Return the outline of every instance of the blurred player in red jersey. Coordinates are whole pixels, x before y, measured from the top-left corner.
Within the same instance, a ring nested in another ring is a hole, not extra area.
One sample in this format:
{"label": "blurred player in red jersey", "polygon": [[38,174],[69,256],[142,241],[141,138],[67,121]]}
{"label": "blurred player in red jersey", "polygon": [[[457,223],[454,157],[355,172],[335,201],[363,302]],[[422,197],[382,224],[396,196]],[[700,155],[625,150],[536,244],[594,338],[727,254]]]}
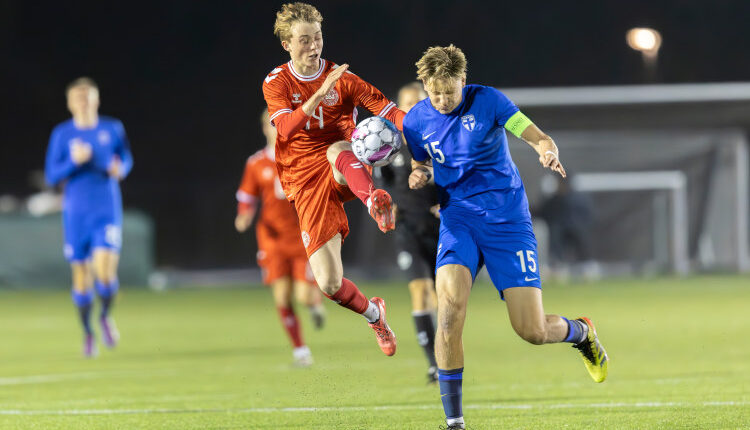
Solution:
{"label": "blurred player in red jersey", "polygon": [[267,111],[261,115],[262,128],[267,142],[266,147],[248,158],[240,186],[236,194],[238,203],[235,227],[240,232],[246,231],[251,224],[258,208],[258,201],[261,200],[262,210],[255,229],[258,243],[258,263],[263,273],[263,282],[271,287],[275,303],[282,323],[293,345],[293,357],[297,365],[306,366],[312,364],[312,356],[302,337],[300,326],[292,305],[292,294],[296,295],[297,301],[309,307],[316,328],[321,328],[324,322],[324,309],[322,305],[322,297],[314,282],[306,254],[300,238],[299,227],[295,210],[285,197],[280,185],[275,163],[274,149],[276,140],[276,131],[270,123]]}
{"label": "blurred player in red jersey", "polygon": [[276,17],[274,32],[291,58],[289,62],[275,68],[264,78],[263,91],[270,117],[277,130],[276,162],[285,196],[294,203],[298,214],[303,242],[318,286],[331,300],[365,317],[375,331],[378,344],[386,355],[394,355],[396,348],[396,336],[386,323],[384,301],[377,297],[368,300],[353,282],[343,277],[341,245],[349,230],[343,203],[356,197],[364,203],[382,231],[394,230],[395,224],[391,198],[384,190],[375,189],[370,172],[354,155],[349,141],[355,126],[357,105],[364,107],[374,114],[389,119],[401,130],[404,114],[376,88],[347,70],[348,64],[337,65],[321,58],[323,43],[321,27],[322,16],[313,6],[299,2],[283,5]]}

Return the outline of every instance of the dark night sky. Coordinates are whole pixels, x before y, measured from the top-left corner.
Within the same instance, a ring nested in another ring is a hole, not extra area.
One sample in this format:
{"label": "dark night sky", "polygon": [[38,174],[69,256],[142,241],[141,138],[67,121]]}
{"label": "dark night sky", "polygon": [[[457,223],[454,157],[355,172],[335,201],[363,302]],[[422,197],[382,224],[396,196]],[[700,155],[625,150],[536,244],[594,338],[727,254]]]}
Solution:
{"label": "dark night sky", "polygon": [[[130,137],[136,163],[133,173],[122,186],[126,207],[144,210],[156,218],[159,263],[190,266],[237,265],[247,261],[247,239],[239,239],[233,231],[234,193],[245,158],[262,145],[257,117],[263,106],[261,81],[270,69],[289,59],[272,34],[273,17],[281,2],[213,1],[102,2],[98,1],[38,2],[0,1],[0,90],[3,102],[0,106],[0,194],[24,195],[29,192],[28,171],[42,168],[49,133],[55,124],[68,118],[62,91],[66,83],[83,74],[98,81],[102,95],[101,113],[121,118]],[[653,1],[497,2],[467,0],[461,2],[439,1],[360,2],[320,1],[314,3],[324,16],[324,57],[339,63],[348,62],[353,71],[389,95],[415,76],[413,64],[428,45],[454,43],[464,50],[469,60],[469,81],[502,87],[629,84],[642,82],[641,57],[624,44],[625,30],[635,26],[653,26],[663,33],[658,80],[662,82],[713,82],[750,80],[750,1]]]}

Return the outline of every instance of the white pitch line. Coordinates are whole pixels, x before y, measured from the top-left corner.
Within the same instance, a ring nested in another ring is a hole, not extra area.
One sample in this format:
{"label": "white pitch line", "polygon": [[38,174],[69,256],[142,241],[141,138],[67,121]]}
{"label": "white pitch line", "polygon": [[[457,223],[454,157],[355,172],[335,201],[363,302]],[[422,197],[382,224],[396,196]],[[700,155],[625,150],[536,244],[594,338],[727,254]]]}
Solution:
{"label": "white pitch line", "polygon": [[[55,410],[0,410],[0,415],[28,416],[33,415],[121,415],[144,414],[172,414],[195,413],[226,413],[249,414],[272,413],[315,412],[355,412],[378,411],[415,410],[434,410],[441,409],[441,404],[410,405],[360,406],[326,407],[296,407],[274,408],[273,407],[224,409],[219,408],[195,409],[81,409]],[[709,402],[646,402],[626,403],[620,402],[612,403],[568,404],[481,404],[465,405],[464,409],[483,410],[503,410],[559,409],[570,408],[585,409],[594,408],[605,409],[630,408],[698,407],[737,406],[750,406],[750,401],[711,401]]]}
{"label": "white pitch line", "polygon": [[170,370],[143,371],[129,370],[114,370],[112,371],[80,372],[74,373],[45,374],[43,375],[31,375],[11,377],[0,377],[0,386],[51,383],[70,380],[87,379],[94,379],[102,377],[124,377],[136,374],[141,376],[145,373],[151,373],[159,375],[175,373]]}
{"label": "white pitch line", "polygon": [[101,375],[103,372],[83,372],[79,373],[56,374],[38,375],[33,375],[13,377],[4,377],[0,378],[0,386],[47,383],[52,382],[56,382],[74,379],[86,379],[95,378]]}

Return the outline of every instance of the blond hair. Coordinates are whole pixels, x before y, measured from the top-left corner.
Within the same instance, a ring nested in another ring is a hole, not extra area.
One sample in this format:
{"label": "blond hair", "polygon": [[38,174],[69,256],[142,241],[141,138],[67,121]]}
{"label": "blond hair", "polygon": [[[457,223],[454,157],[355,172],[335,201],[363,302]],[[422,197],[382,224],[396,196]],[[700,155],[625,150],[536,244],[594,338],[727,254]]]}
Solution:
{"label": "blond hair", "polygon": [[417,78],[426,84],[433,80],[443,81],[466,77],[467,63],[464,53],[457,47],[452,44],[447,47],[443,47],[437,46],[428,48],[420,59],[415,63],[417,67]]}
{"label": "blond hair", "polygon": [[65,94],[67,95],[71,89],[80,86],[86,86],[93,89],[98,91],[98,87],[94,80],[88,77],[79,77],[73,81],[68,84],[65,89]]}
{"label": "blond hair", "polygon": [[282,41],[289,41],[292,36],[291,27],[295,22],[316,23],[322,23],[323,18],[319,11],[314,6],[300,2],[283,4],[281,10],[276,15],[276,20],[274,26],[274,34]]}

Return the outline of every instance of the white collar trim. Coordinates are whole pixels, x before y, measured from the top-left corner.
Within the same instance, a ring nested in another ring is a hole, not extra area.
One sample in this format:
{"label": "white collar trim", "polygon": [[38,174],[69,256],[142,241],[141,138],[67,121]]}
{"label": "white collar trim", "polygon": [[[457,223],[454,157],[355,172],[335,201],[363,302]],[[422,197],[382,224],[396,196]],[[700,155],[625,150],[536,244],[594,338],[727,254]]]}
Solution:
{"label": "white collar trim", "polygon": [[318,70],[315,74],[307,76],[301,75],[296,72],[294,68],[291,60],[287,63],[291,74],[300,81],[304,81],[306,82],[313,81],[320,77],[324,69],[325,69],[326,61],[325,59],[320,59],[320,66]]}

